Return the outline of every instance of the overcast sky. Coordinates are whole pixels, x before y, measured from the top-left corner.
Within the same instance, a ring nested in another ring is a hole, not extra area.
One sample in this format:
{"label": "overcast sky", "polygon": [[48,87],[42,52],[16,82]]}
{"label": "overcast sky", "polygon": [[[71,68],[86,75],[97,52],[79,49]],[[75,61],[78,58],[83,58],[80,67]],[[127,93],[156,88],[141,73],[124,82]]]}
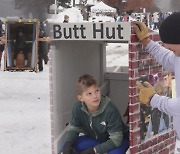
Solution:
{"label": "overcast sky", "polygon": [[15,0],[0,0],[0,17],[15,16],[22,16],[21,11],[14,9],[14,6],[13,1]]}

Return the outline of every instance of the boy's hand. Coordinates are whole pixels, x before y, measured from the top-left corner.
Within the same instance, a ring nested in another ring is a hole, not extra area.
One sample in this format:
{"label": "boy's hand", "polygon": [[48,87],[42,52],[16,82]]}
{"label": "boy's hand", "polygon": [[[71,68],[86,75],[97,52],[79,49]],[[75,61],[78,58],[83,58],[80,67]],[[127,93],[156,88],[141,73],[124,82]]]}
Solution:
{"label": "boy's hand", "polygon": [[85,150],[82,152],[80,153],[83,154],[95,154],[94,148],[90,148],[90,149]]}
{"label": "boy's hand", "polygon": [[69,141],[65,143],[64,146],[63,150],[63,154],[72,154],[74,149],[73,149],[72,145],[74,144],[70,141]]}
{"label": "boy's hand", "polygon": [[145,24],[142,22],[135,21],[134,24],[134,30],[137,36],[140,41],[144,40],[145,38],[149,38],[148,30]]}
{"label": "boy's hand", "polygon": [[139,91],[139,99],[140,103],[142,103],[148,105],[149,105],[150,101],[150,100],[155,93],[156,93],[153,86],[148,82],[147,82],[142,83],[145,85],[143,85],[138,81],[136,82],[137,88]]}

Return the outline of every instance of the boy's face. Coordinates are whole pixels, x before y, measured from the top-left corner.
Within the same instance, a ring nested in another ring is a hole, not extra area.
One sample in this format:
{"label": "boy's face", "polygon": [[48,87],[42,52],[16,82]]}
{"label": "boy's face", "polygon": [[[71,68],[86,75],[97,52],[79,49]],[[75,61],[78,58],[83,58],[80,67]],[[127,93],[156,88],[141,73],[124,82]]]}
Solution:
{"label": "boy's face", "polygon": [[96,111],[98,108],[100,104],[101,98],[101,93],[99,87],[95,86],[97,85],[92,85],[92,86],[87,88],[83,91],[81,95],[78,95],[78,98],[80,101],[85,103],[89,111]]}
{"label": "boy's face", "polygon": [[163,46],[168,49],[172,51],[173,51],[173,52],[176,56],[180,57],[180,44],[171,44],[163,43]]}

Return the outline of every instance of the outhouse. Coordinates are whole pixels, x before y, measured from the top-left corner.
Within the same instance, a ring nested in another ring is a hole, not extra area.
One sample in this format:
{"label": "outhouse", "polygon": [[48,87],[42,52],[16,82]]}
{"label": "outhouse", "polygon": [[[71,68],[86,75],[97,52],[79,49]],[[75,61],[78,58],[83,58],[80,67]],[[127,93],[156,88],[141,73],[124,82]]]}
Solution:
{"label": "outhouse", "polygon": [[[140,44],[132,29],[132,26],[130,22],[92,23],[86,22],[84,23],[52,23],[50,26],[50,32],[52,39],[50,50],[50,94],[51,116],[52,154],[58,154],[64,139],[66,130],[71,118],[72,107],[76,101],[76,92],[75,83],[80,75],[88,73],[96,77],[101,85],[101,90],[103,94],[109,96],[114,104],[117,106],[125,123],[129,124],[130,145],[128,153],[132,154],[141,153],[160,153],[164,154],[173,153],[175,145],[175,134],[171,124],[172,120],[171,117],[167,116],[168,122],[168,127],[159,133],[155,133],[149,129],[151,121],[151,113],[152,109],[142,106],[138,99],[138,92],[136,88],[136,80],[143,80],[147,79],[148,81],[155,80],[155,76],[162,76],[163,69],[143,48],[142,44]],[[106,49],[107,43],[125,43],[128,45],[127,52],[129,56],[129,61],[128,59],[129,66],[125,67],[117,66],[113,71],[109,72],[106,66]],[[150,37],[155,41],[159,41],[159,37],[157,33],[151,32]]]}
{"label": "outhouse", "polygon": [[24,70],[28,70],[37,72],[38,54],[38,47],[39,27],[39,21],[36,19],[13,18],[6,18],[5,25],[5,43],[4,58],[4,64],[3,70],[13,71]]}

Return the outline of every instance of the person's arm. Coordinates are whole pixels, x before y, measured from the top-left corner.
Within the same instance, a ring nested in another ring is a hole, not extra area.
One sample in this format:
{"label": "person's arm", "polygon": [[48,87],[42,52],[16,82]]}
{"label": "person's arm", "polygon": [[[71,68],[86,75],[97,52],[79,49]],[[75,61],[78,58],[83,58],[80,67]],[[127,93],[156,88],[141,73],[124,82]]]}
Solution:
{"label": "person's arm", "polygon": [[165,96],[161,96],[157,94],[156,93],[153,86],[151,85],[149,84],[151,83],[145,82],[143,86],[138,80],[136,83],[136,84],[139,91],[139,101],[142,103],[147,105],[148,107],[149,105],[153,107],[153,108],[157,108],[161,111],[164,112],[169,115],[176,116],[180,116],[180,110],[179,112],[180,106],[180,98],[174,99]]}
{"label": "person's arm", "polygon": [[107,126],[107,130],[109,134],[110,135],[108,140],[105,142],[103,142],[103,143],[96,146],[95,147],[97,153],[103,154],[107,152],[108,152],[108,151],[120,146],[122,142],[123,138],[123,123],[120,115],[119,112],[116,107],[112,104],[111,105],[107,107],[112,108],[112,110],[109,110],[108,116],[107,117],[108,121]]}
{"label": "person's arm", "polygon": [[146,45],[145,50],[146,50],[152,55],[153,55],[160,65],[162,65],[164,69],[168,70],[169,71],[174,72],[174,64],[176,60],[177,57],[175,56],[173,52],[165,48],[159,44],[153,41],[151,41]]}
{"label": "person's arm", "polygon": [[172,51],[169,50],[165,48],[157,43],[153,41],[149,38],[148,30],[146,26],[143,22],[136,22],[138,21],[134,22],[134,30],[138,38],[145,48],[145,50],[146,50],[151,53],[160,64],[166,69],[174,72],[174,68],[175,56]]}
{"label": "person's arm", "polygon": [[178,98],[174,99],[164,96],[160,96],[156,94],[152,97],[152,98],[150,102],[150,105],[155,108],[157,108],[161,111],[166,113],[167,114],[173,116],[180,116],[180,99]]}

